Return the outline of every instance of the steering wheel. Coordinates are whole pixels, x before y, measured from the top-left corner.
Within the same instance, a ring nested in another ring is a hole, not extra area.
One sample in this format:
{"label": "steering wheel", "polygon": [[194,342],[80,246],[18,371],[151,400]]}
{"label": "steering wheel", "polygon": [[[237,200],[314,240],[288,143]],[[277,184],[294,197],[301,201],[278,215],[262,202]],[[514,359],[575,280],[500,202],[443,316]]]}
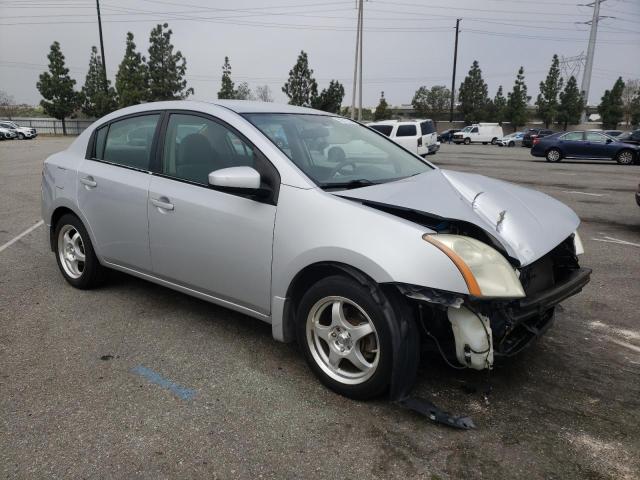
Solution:
{"label": "steering wheel", "polygon": [[342,172],[342,171],[345,167],[352,166],[354,173],[356,168],[356,164],[354,161],[350,160],[343,160],[334,167],[331,171],[328,177],[330,179],[332,179],[337,175]]}

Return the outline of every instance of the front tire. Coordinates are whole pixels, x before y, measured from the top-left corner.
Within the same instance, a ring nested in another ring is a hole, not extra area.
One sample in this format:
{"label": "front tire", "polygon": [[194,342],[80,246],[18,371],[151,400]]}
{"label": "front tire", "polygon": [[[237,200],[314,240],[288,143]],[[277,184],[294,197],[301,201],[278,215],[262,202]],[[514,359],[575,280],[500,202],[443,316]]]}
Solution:
{"label": "front tire", "polygon": [[616,158],[616,162],[621,165],[630,165],[634,163],[634,155],[632,151],[630,150],[623,150],[617,154]]}
{"label": "front tire", "polygon": [[391,336],[383,308],[384,296],[379,290],[374,298],[370,289],[350,278],[336,275],[321,280],[311,287],[301,299],[297,313],[297,340],[312,371],[325,386],[340,394],[353,399],[363,400],[380,396],[390,387],[392,366],[392,349]]}
{"label": "front tire", "polygon": [[25,140],[26,138],[24,134],[22,133],[18,133],[18,138],[21,140]]}
{"label": "front tire", "polygon": [[546,160],[549,162],[555,163],[559,162],[562,158],[562,155],[560,151],[556,148],[552,148],[547,151],[546,156]]}
{"label": "front tire", "polygon": [[54,232],[56,259],[62,275],[69,284],[78,289],[91,289],[100,285],[104,277],[104,267],[101,266],[93,248],[89,235],[79,218],[72,214],[64,214],[57,223]]}
{"label": "front tire", "polygon": [[515,143],[516,142],[510,141],[508,145],[508,147],[515,147]]}
{"label": "front tire", "polygon": [[466,137],[468,138],[465,138],[463,143],[466,145],[469,145],[471,142],[470,138]]}

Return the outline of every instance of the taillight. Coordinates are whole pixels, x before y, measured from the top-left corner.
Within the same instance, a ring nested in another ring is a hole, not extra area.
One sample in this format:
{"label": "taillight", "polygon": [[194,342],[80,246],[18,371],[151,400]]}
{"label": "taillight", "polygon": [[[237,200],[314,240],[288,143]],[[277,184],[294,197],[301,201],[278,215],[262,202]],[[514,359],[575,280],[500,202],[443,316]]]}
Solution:
{"label": "taillight", "polygon": [[539,143],[540,142],[540,138],[536,137],[534,138],[533,139],[533,145],[535,145]]}
{"label": "taillight", "polygon": [[422,142],[422,138],[420,138],[422,137],[418,138],[417,143],[418,147],[421,147],[423,143]]}

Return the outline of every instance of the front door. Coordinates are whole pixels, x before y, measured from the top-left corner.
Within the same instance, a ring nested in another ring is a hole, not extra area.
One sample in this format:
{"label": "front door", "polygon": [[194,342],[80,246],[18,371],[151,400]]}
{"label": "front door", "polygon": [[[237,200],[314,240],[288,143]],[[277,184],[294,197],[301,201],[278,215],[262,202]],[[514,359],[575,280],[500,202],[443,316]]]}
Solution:
{"label": "front door", "polygon": [[151,271],[147,214],[148,190],[151,179],[150,165],[154,144],[155,134],[161,114],[157,113],[129,117],[115,121],[97,130],[94,136],[95,141],[88,159],[84,159],[78,168],[77,185],[78,205],[94,236],[96,249],[102,258],[108,262],[146,272]]}
{"label": "front door", "polygon": [[613,154],[607,142],[608,137],[598,132],[585,132],[585,151],[583,156],[591,158],[612,158]]}
{"label": "front door", "polygon": [[570,132],[562,136],[559,141],[559,145],[561,149],[564,156],[571,157],[580,156],[584,147],[583,132],[578,131],[576,132]]}
{"label": "front door", "polygon": [[239,195],[212,190],[208,185],[208,174],[217,169],[235,166],[252,166],[265,175],[265,158],[237,132],[211,117],[180,113],[171,113],[167,121],[160,172],[152,178],[149,193],[149,222],[151,254],[155,276],[265,314],[270,313],[270,288],[273,233],[276,209],[274,204]]}

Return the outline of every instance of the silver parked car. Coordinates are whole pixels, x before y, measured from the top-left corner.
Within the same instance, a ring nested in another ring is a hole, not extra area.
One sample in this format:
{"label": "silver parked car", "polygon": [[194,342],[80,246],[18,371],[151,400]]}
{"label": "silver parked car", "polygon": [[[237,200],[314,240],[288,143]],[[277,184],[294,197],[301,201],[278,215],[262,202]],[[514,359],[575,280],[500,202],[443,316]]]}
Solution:
{"label": "silver parked car", "polygon": [[479,175],[442,170],[371,129],[343,117],[300,107],[241,101],[198,102],[178,100],[127,107],[98,120],[63,151],[48,158],[43,166],[42,215],[50,230],[51,247],[65,280],[81,290],[99,285],[106,268],[119,270],[270,322],[276,340],[298,341],[312,370],[325,385],[346,396],[362,399],[388,393],[394,399],[405,398],[415,378],[421,347],[439,351],[447,361],[478,370],[491,368],[495,360],[515,355],[551,325],[556,304],[580,291],[589,280],[590,270],[579,266],[578,257],[583,250],[577,230],[580,221],[572,210],[547,195]]}

